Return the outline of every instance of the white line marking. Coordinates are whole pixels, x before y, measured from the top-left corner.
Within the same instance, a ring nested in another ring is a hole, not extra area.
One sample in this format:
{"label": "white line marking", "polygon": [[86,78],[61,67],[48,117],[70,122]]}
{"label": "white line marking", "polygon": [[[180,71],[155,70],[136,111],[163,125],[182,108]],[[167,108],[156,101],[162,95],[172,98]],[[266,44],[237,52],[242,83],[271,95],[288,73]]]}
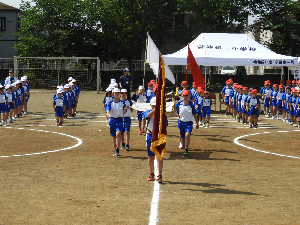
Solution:
{"label": "white line marking", "polygon": [[[159,183],[155,181],[154,183],[153,194],[151,205],[151,209],[149,221],[149,225],[155,225],[158,220],[159,222],[159,219],[157,217],[158,206],[159,198],[160,187]],[[157,160],[155,158],[154,162],[155,174],[158,174]]]}
{"label": "white line marking", "polygon": [[[48,133],[52,133],[60,135],[67,136],[69,137],[77,140],[77,144],[74,145],[70,147],[56,150],[50,151],[41,152],[33,153],[29,153],[21,155],[16,155],[0,156],[0,158],[16,157],[25,156],[30,156],[43,154],[57,152],[69,149],[75,148],[81,145],[82,144],[82,140],[74,136],[56,132],[47,131],[32,129],[16,128],[17,129],[22,129],[30,131],[36,131]],[[12,128],[10,127],[3,127],[6,128]]]}
{"label": "white line marking", "polygon": [[[238,137],[234,139],[234,143],[238,145],[255,151],[263,153],[270,154],[283,157],[291,158],[300,159],[300,157],[284,155],[282,154],[274,153],[266,151],[260,150],[247,146],[243,144],[239,143],[239,139],[246,137],[251,136],[262,134],[268,134],[272,132],[264,132],[262,133],[257,133],[245,135]],[[289,131],[278,131],[276,132],[281,132],[282,134],[282,132],[286,133],[287,132],[291,132]],[[296,131],[300,131],[298,130],[293,130]]]}

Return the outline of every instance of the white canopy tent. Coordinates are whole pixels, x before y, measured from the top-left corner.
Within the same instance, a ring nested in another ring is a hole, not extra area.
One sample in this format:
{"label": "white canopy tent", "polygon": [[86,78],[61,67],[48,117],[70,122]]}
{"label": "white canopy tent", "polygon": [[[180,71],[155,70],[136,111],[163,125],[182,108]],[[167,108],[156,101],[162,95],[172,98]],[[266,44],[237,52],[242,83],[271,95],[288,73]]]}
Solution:
{"label": "white canopy tent", "polygon": [[[193,41],[189,45],[198,65],[211,66],[286,66],[290,67],[294,66],[298,66],[298,58],[296,57],[281,55],[270,50],[254,40],[246,34],[218,33],[202,33]],[[188,48],[187,46],[182,49],[172,54],[162,55],[166,65],[187,65],[187,60]]]}

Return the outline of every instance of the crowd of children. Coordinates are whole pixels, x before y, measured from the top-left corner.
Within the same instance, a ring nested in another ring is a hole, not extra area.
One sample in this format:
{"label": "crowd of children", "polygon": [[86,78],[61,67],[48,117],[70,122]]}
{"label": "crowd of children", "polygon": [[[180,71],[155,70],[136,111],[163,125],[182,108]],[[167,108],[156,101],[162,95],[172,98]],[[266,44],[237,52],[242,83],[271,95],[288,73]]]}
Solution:
{"label": "crowd of children", "polygon": [[63,86],[57,86],[57,90],[53,97],[53,108],[55,113],[56,119],[56,125],[58,126],[62,126],[63,124],[63,119],[68,117],[72,118],[76,115],[77,111],[76,111],[78,103],[80,92],[81,91],[77,84],[77,81],[71,77],[68,78],[68,83]]}
{"label": "crowd of children", "polygon": [[[283,78],[280,81],[280,85],[276,84],[272,86],[270,81],[268,80],[264,82],[264,87],[261,88],[260,93],[260,98],[257,96],[258,92],[256,89],[248,88],[238,84],[230,79],[226,81],[226,85],[221,92],[225,105],[226,111],[225,115],[232,115],[239,122],[244,124],[248,122],[250,127],[258,128],[257,122],[260,112],[265,114],[267,118],[271,117],[278,120],[280,119],[279,115],[282,114],[282,120],[294,126],[300,127],[300,81],[296,82],[295,80],[292,81],[288,80],[285,87]],[[261,110],[261,100],[264,108],[265,109]]]}
{"label": "crowd of children", "polygon": [[27,103],[29,99],[30,95],[30,86],[27,81],[27,76],[24,76],[19,80],[13,76],[13,72],[11,69],[9,72],[12,76],[7,78],[4,85],[0,83],[0,126],[5,125],[9,122],[9,123],[13,123],[24,114],[27,115]]}

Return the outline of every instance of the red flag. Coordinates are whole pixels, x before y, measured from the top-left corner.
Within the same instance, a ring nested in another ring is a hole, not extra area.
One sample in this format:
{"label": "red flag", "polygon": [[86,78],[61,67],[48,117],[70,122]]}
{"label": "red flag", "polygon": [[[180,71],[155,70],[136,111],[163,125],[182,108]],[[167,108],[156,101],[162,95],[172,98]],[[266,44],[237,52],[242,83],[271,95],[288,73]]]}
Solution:
{"label": "red flag", "polygon": [[187,69],[188,69],[192,72],[193,78],[197,87],[200,87],[205,88],[205,79],[194,57],[188,45],[188,49],[187,64]]}
{"label": "red flag", "polygon": [[152,137],[150,150],[155,153],[156,157],[160,160],[162,160],[162,158],[166,151],[166,140],[167,136],[166,125],[166,111],[165,90],[165,71],[164,62],[160,54],[160,66],[159,70],[158,81],[156,99],[156,104],[155,108],[153,124]]}

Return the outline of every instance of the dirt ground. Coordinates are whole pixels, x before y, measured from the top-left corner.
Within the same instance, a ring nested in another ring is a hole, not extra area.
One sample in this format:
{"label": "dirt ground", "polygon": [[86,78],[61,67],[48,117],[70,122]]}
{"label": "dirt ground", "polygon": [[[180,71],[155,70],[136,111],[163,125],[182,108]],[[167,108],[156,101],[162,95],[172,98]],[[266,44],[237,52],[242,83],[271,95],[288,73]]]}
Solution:
{"label": "dirt ground", "polygon": [[[29,114],[9,125],[0,127],[1,135],[0,162],[0,187],[1,191],[0,202],[0,224],[148,224],[150,214],[154,183],[146,180],[149,172],[145,142],[145,135],[138,135],[137,119],[132,119],[131,144],[132,151],[121,150],[121,157],[112,157],[114,150],[102,106],[103,94],[98,95],[94,92],[81,92],[78,113],[74,119],[66,119],[63,127],[55,126],[52,104],[53,91],[33,90],[28,106]],[[183,150],[178,148],[179,142],[178,138],[177,119],[169,116],[167,152],[164,158],[163,182],[160,186],[160,194],[158,206],[157,224],[300,224],[299,163],[299,129],[282,122],[259,116],[259,129],[251,129],[236,122],[233,118],[220,113],[214,113],[209,128],[194,129],[192,133],[189,158],[182,158]],[[241,136],[238,142],[251,148],[243,147],[234,143],[234,139]]]}

